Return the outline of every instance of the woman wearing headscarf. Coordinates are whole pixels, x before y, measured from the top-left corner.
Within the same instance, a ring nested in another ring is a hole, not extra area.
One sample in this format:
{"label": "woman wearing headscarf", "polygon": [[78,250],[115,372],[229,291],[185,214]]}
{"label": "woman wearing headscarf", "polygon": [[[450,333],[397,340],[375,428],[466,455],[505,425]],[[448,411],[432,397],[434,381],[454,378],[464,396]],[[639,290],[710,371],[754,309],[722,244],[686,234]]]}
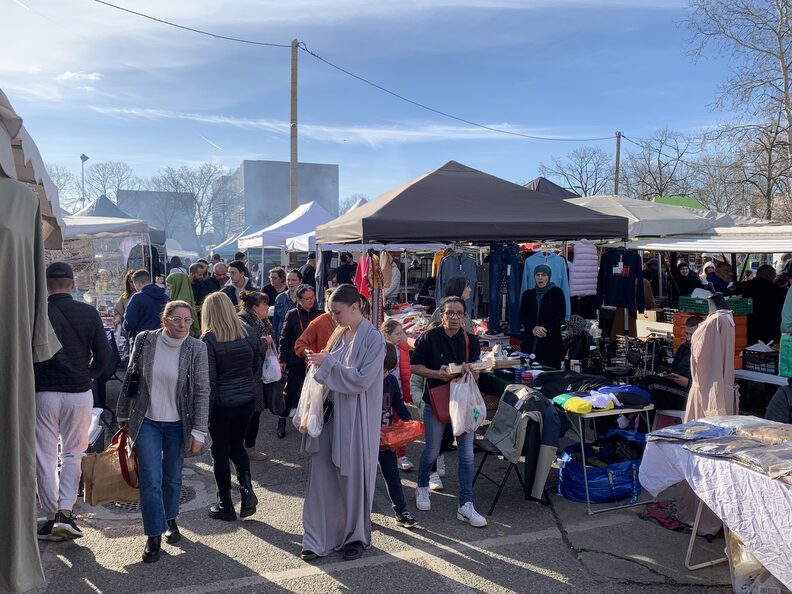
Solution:
{"label": "woman wearing headscarf", "polygon": [[682,296],[690,296],[695,289],[702,287],[699,277],[691,272],[689,265],[687,261],[677,263],[676,272],[672,279],[672,291],[677,299]]}
{"label": "woman wearing headscarf", "polygon": [[551,269],[546,265],[542,264],[535,268],[534,273],[536,286],[523,293],[521,303],[521,321],[524,333],[524,338],[522,350],[527,353],[534,353],[538,362],[542,365],[558,369],[563,358],[563,346],[561,330],[566,314],[565,298],[562,290],[551,282]]}
{"label": "woman wearing headscarf", "polygon": [[183,301],[190,305],[192,313],[192,323],[190,329],[190,335],[197,338],[201,335],[199,322],[196,310],[191,283],[187,274],[180,272],[171,272],[166,279],[167,287],[171,301]]}

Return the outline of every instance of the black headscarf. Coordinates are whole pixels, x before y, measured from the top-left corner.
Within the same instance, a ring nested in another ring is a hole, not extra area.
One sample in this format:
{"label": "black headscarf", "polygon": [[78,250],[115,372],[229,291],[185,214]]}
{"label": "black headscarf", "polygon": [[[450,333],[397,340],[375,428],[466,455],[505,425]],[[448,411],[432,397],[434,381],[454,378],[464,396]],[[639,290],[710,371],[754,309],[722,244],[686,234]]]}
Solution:
{"label": "black headscarf", "polygon": [[[686,262],[677,263],[675,279],[677,284],[679,296],[690,296],[693,291],[702,286],[699,278],[690,268],[689,264]],[[687,276],[682,276],[680,272],[682,268],[688,268],[689,272]]]}

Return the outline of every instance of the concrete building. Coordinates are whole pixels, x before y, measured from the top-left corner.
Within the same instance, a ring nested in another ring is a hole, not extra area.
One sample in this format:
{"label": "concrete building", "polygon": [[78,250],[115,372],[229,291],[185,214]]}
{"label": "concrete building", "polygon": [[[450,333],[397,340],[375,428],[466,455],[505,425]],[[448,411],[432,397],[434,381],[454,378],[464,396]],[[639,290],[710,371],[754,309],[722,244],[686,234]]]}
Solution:
{"label": "concrete building", "polygon": [[[221,242],[230,234],[248,227],[259,229],[275,223],[290,212],[290,162],[245,160],[236,171],[216,182],[215,189],[222,190],[225,197],[215,202],[217,211],[213,218],[214,227],[223,235],[216,240]],[[314,200],[331,214],[338,215],[339,185],[339,166],[331,164],[298,163],[298,202],[302,205]],[[229,201],[244,205],[243,214],[233,208]]]}
{"label": "concrete building", "polygon": [[148,191],[136,190],[118,190],[117,195],[117,206],[133,217],[144,220],[151,225],[165,231],[166,237],[174,239],[186,250],[200,250],[196,236],[195,223],[195,207],[192,194],[187,192]]}

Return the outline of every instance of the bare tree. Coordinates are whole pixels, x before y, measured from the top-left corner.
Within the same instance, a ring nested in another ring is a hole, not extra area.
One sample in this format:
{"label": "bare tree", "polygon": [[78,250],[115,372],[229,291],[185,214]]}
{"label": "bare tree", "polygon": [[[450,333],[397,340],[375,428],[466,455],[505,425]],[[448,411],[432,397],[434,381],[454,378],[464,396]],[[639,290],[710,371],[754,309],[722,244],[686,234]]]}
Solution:
{"label": "bare tree", "polygon": [[180,188],[178,172],[170,168],[166,168],[145,182],[146,189],[153,192],[157,192],[155,203],[157,224],[161,225],[167,237],[174,237],[181,223],[185,218],[189,218],[192,210],[192,199],[186,196],[182,200],[172,194],[181,192]]}
{"label": "bare tree", "polygon": [[541,162],[538,169],[540,175],[559,181],[567,189],[581,196],[586,196],[612,193],[614,180],[615,168],[613,157],[600,148],[584,146],[576,149],[567,154],[564,158],[551,157],[552,162],[549,166]]}
{"label": "bare tree", "polygon": [[747,202],[746,189],[743,183],[740,166],[725,151],[700,155],[691,166],[695,172],[695,180],[689,194],[693,195],[710,210],[732,214],[745,214]]}
{"label": "bare tree", "polygon": [[84,205],[81,198],[81,191],[80,184],[74,173],[64,166],[56,164],[47,164],[45,167],[52,181],[58,189],[60,207],[68,212],[72,213],[80,208]]}
{"label": "bare tree", "polygon": [[687,23],[692,35],[694,57],[701,56],[708,44],[714,44],[731,57],[730,74],[723,85],[720,101],[745,110],[751,116],[762,116],[767,113],[782,113],[781,126],[786,137],[785,150],[787,166],[792,165],[792,61],[792,29],[789,0],[691,0],[692,13]]}
{"label": "bare tree", "polygon": [[128,164],[118,161],[108,161],[92,164],[85,170],[86,194],[95,197],[104,195],[115,201],[119,189],[137,189],[142,182],[134,174],[133,170]]}
{"label": "bare tree", "polygon": [[689,195],[694,188],[694,172],[688,160],[696,151],[692,140],[683,134],[667,129],[661,129],[650,138],[634,141],[635,145],[624,161],[623,176],[626,195],[645,200],[658,196]]}
{"label": "bare tree", "polygon": [[340,201],[339,206],[339,215],[345,214],[360,199],[366,200],[370,199],[365,194],[355,193]]}

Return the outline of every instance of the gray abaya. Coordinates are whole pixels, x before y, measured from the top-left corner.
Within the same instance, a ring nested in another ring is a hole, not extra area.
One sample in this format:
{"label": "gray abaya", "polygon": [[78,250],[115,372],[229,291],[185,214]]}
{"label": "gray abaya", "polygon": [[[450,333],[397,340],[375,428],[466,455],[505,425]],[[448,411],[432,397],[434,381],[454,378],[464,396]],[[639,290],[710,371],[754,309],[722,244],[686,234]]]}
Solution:
{"label": "gray abaya", "polygon": [[383,363],[385,352],[384,338],[369,321],[363,320],[350,344],[339,339],[318,370],[314,378],[329,389],[329,397],[334,403],[333,416],[317,439],[303,435],[302,451],[312,454],[309,479],[303,512],[304,537],[302,548],[323,556],[352,542],[360,541],[366,549],[371,546],[371,525],[370,516],[375,488],[379,449],[383,386]]}
{"label": "gray abaya", "polygon": [[3,214],[0,220],[0,253],[3,257],[6,281],[0,318],[0,332],[3,342],[0,352],[0,383],[3,387],[3,395],[0,399],[0,450],[4,467],[2,486],[0,490],[0,508],[3,514],[3,537],[0,541],[0,591],[22,592],[37,586],[44,581],[36,535],[35,389],[33,363],[48,360],[61,348],[48,320],[43,239],[38,196],[24,183],[0,176],[0,204]]}

